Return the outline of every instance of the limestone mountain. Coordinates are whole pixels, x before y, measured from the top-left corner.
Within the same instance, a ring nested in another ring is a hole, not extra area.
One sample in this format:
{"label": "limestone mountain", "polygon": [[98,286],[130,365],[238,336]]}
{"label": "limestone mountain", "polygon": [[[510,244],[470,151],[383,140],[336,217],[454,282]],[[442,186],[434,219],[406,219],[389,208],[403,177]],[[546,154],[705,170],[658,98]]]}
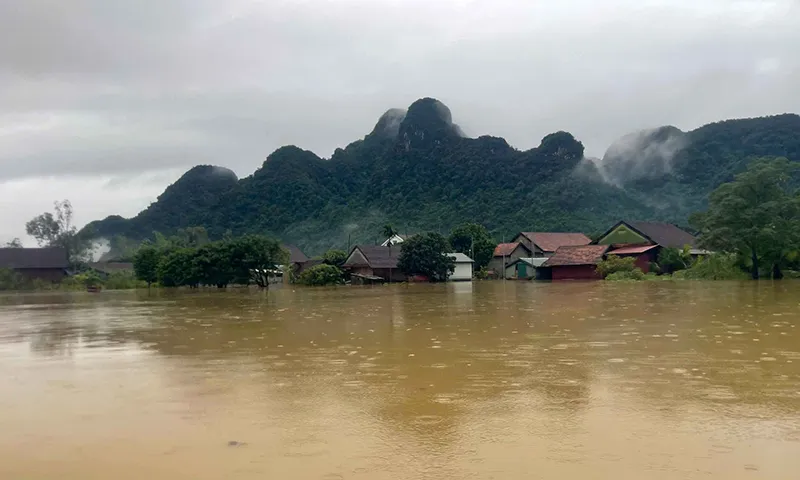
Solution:
{"label": "limestone mountain", "polygon": [[545,136],[538,147],[523,151],[513,148],[502,138],[487,136],[469,139],[453,121],[450,110],[438,100],[427,98],[415,102],[406,110],[392,109],[383,114],[369,135],[335,151],[329,160],[294,146],[279,147],[252,175],[239,179],[228,169],[206,166],[194,167],[164,192],[155,203],[130,220],[115,216],[90,224],[98,236],[122,235],[138,239],[149,237],[153,231],[168,233],[190,226],[205,226],[213,238],[229,230],[235,234],[259,232],[274,235],[314,253],[355,242],[376,242],[382,225],[390,223],[401,231],[444,230],[462,222],[473,221],[486,225],[500,241],[522,230],[575,230],[589,233],[600,231],[620,218],[684,222],[691,212],[702,206],[709,191],[744,168],[750,156],[785,156],[800,162],[800,116],[788,115],[714,123],[687,133],[668,126],[627,135],[612,145],[602,159],[584,159],[584,146],[568,132],[558,132]]}

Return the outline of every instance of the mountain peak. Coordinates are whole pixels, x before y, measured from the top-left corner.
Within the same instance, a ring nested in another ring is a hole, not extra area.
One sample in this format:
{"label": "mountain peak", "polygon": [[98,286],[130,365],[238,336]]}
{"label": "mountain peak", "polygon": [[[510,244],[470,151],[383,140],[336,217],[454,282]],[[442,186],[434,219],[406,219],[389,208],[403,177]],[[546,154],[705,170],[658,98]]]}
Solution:
{"label": "mountain peak", "polygon": [[409,108],[399,128],[399,137],[404,143],[407,150],[413,147],[422,147],[431,146],[453,138],[464,137],[461,129],[452,122],[452,115],[450,109],[440,101],[432,98],[424,98],[414,102]]}

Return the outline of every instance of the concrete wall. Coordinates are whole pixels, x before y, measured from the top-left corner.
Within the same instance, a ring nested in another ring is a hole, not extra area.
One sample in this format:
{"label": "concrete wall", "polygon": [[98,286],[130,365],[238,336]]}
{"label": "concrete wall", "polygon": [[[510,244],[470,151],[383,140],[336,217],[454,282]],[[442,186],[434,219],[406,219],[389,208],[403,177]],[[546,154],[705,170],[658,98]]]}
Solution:
{"label": "concrete wall", "polygon": [[449,280],[454,281],[471,281],[473,274],[473,264],[469,263],[456,263],[454,272],[449,278]]}

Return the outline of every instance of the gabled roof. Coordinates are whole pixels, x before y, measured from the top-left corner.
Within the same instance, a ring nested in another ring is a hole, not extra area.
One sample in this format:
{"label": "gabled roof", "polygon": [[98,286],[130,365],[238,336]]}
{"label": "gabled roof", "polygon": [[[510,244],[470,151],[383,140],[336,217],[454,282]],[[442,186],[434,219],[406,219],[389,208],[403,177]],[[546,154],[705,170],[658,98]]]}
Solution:
{"label": "gabled roof", "polygon": [[517,242],[515,243],[502,243],[497,245],[494,252],[493,256],[496,257],[508,256],[512,254],[517,247],[522,246],[526,251],[530,251],[526,246]]}
{"label": "gabled roof", "polygon": [[520,232],[524,236],[543,251],[548,252],[553,252],[562,246],[572,246],[587,245],[591,243],[591,239],[582,233],[541,232]]}
{"label": "gabled roof", "polygon": [[658,245],[643,245],[641,246],[627,246],[618,248],[608,252],[608,254],[620,255],[641,254],[658,247]]}
{"label": "gabled roof", "polygon": [[687,245],[694,247],[696,243],[696,237],[672,224],[667,223],[649,222],[625,222],[625,223],[657,244],[664,247],[677,248],[682,248]]}
{"label": "gabled roof", "polygon": [[47,248],[0,248],[0,268],[11,269],[65,269],[69,266],[66,250],[58,247],[51,247]]}
{"label": "gabled roof", "polygon": [[391,248],[389,247],[369,245],[356,245],[351,251],[346,262],[343,266],[347,267],[364,266],[358,263],[352,263],[351,258],[354,252],[358,250],[368,262],[367,266],[374,268],[396,268],[398,259],[401,249],[397,247]]}
{"label": "gabled roof", "polygon": [[447,253],[446,255],[453,258],[454,259],[456,263],[474,263],[474,262],[471,258],[466,255],[462,253],[456,253]]}
{"label": "gabled roof", "polygon": [[542,266],[545,267],[564,266],[577,265],[596,265],[603,257],[609,247],[606,245],[584,245],[582,246],[565,246],[558,249],[553,256],[547,259]]}
{"label": "gabled roof", "polygon": [[515,260],[507,265],[506,268],[511,267],[521,262],[526,264],[532,267],[539,267],[543,265],[550,257],[523,257]]}
{"label": "gabled roof", "polygon": [[305,262],[309,260],[307,256],[295,245],[286,245],[286,244],[282,246],[289,251],[290,256],[289,263],[301,263]]}

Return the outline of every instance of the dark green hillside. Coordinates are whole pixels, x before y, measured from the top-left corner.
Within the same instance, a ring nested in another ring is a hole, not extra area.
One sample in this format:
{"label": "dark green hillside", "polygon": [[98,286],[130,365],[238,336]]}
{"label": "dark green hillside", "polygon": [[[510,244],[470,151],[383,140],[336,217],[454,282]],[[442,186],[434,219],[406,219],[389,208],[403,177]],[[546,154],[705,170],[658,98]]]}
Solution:
{"label": "dark green hillside", "polygon": [[592,162],[583,159],[584,146],[566,131],[547,135],[537,148],[519,152],[500,137],[465,138],[460,128],[454,124],[448,107],[433,99],[421,99],[405,110],[388,110],[365,138],[336,151],[328,161],[294,146],[278,148],[255,173],[238,181],[230,170],[196,166],[163,193],[158,201],[130,221],[114,216],[91,224],[101,236],[121,234],[143,239],[155,230],[168,233],[182,227],[204,225],[215,238],[230,230],[234,233],[268,233],[298,245],[313,254],[333,246],[345,247],[349,236],[352,243],[378,241],[380,228],[389,222],[401,231],[445,230],[466,220],[485,224],[500,241],[521,230],[575,230],[589,232],[602,230],[619,218],[648,220],[667,219],[682,223],[702,203],[710,190],[745,166],[748,155],[784,155],[797,161],[800,142],[800,117],[791,115],[716,123],[685,134],[672,126],[629,135],[612,145],[604,159]]}

